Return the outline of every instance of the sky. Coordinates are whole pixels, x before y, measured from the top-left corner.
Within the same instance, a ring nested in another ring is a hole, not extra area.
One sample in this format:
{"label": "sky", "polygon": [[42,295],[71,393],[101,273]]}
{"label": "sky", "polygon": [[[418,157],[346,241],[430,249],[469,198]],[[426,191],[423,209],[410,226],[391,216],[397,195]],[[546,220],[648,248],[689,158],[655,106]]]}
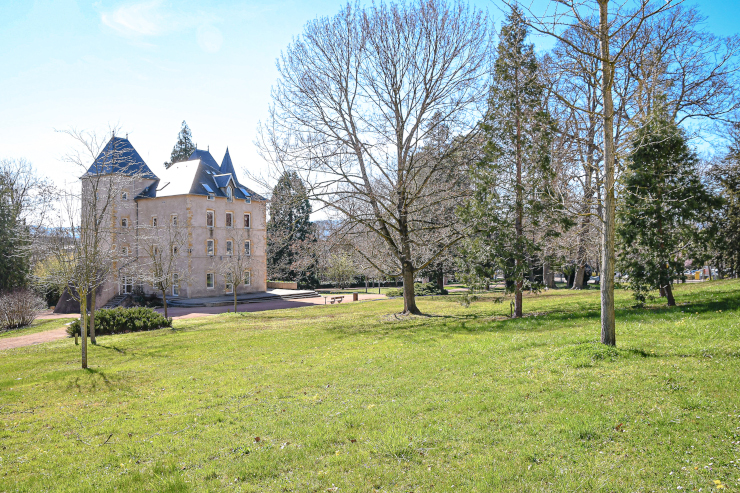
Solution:
{"label": "sky", "polygon": [[[75,143],[59,130],[72,129],[94,131],[103,136],[111,126],[119,128],[119,136],[125,133],[155,174],[169,158],[183,120],[187,121],[198,148],[209,148],[219,163],[228,147],[237,171],[264,172],[267,166],[254,147],[258,122],[266,120],[270,99],[270,91],[277,78],[276,59],[302,30],[305,23],[318,17],[335,15],[345,2],[341,0],[216,1],[164,0],[82,1],[70,0],[0,0],[0,51],[3,63],[0,72],[0,158],[26,158],[42,175],[50,177],[59,185],[76,182],[81,171],[63,160]],[[737,20],[740,16],[740,1],[707,0],[697,3],[707,18],[707,28],[721,36],[738,33]],[[489,11],[497,25],[504,14],[492,0],[471,0],[472,4]],[[540,50],[550,47],[550,40],[532,39]],[[548,0],[534,0],[534,10]]]}

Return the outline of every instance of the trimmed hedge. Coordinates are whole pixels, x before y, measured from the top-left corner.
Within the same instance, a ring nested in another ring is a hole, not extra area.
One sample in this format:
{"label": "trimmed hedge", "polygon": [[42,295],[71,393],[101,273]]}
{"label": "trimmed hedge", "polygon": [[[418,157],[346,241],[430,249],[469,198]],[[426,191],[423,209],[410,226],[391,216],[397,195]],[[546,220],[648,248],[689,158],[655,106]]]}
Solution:
{"label": "trimmed hedge", "polygon": [[[96,335],[102,335],[143,331],[154,330],[172,326],[172,318],[166,318],[152,309],[141,307],[126,308],[118,307],[119,308],[97,310],[95,314],[95,331]],[[69,336],[81,335],[80,320],[75,320],[67,329]]]}
{"label": "trimmed hedge", "polygon": [[[449,292],[445,289],[440,289],[436,282],[430,282],[425,284],[419,283],[415,283],[414,286],[415,296],[437,295],[445,295]],[[387,291],[386,295],[389,297],[398,297],[403,296],[403,289],[402,288],[398,289],[392,289]]]}

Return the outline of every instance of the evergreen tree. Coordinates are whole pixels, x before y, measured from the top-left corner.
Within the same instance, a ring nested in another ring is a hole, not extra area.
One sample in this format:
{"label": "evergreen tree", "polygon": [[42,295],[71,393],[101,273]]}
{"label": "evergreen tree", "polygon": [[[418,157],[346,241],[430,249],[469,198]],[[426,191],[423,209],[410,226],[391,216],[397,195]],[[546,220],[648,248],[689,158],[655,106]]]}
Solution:
{"label": "evergreen tree", "polygon": [[191,131],[185,121],[182,122],[182,127],[178,135],[178,139],[171,153],[170,161],[164,163],[165,167],[169,168],[172,164],[188,160],[190,156],[195,150],[196,148],[192,141]]}
{"label": "evergreen tree", "polygon": [[315,241],[314,226],[309,219],[312,211],[305,187],[297,173],[293,172],[284,172],[273,189],[270,205],[270,218],[267,224],[268,243],[267,252],[268,276],[272,279],[283,281],[295,281],[302,285],[313,287],[317,286],[316,265],[311,246]]}
{"label": "evergreen tree", "polygon": [[651,119],[638,131],[633,145],[634,149],[623,179],[624,201],[617,233],[622,245],[619,260],[622,272],[627,273],[636,299],[642,305],[649,289],[658,289],[666,296],[669,306],[675,305],[671,284],[682,278],[686,259],[701,260],[706,253],[707,240],[712,236],[712,228],[707,227],[712,211],[720,205],[719,199],[708,192],[697,171],[698,158],[687,142],[685,134],[662,106],[658,106]]}
{"label": "evergreen tree", "polygon": [[479,233],[465,243],[465,264],[475,277],[484,277],[486,284],[497,271],[503,271],[508,290],[515,293],[515,317],[522,317],[522,293],[526,286],[533,290],[541,281],[533,273],[541,267],[542,261],[539,257],[540,246],[550,235],[557,234],[553,226],[564,219],[551,213],[553,209],[548,191],[552,179],[549,153],[554,126],[544,103],[544,90],[533,45],[524,43],[529,33],[521,12],[516,6],[507,17],[501,31],[487,113],[482,124],[486,140],[483,150],[484,157],[474,171],[471,179],[476,195],[463,212],[463,216]]}
{"label": "evergreen tree", "polygon": [[713,219],[717,230],[711,241],[714,260],[722,277],[727,276],[740,277],[740,123],[736,123],[732,126],[730,134],[731,142],[726,156],[718,164],[713,167],[711,174],[714,182],[717,186],[718,192],[724,200],[721,208],[717,210]]}
{"label": "evergreen tree", "polygon": [[30,256],[28,236],[29,231],[20,216],[20,204],[13,201],[13,184],[6,181],[4,176],[0,176],[0,292],[25,287],[28,283],[28,277],[30,270]]}

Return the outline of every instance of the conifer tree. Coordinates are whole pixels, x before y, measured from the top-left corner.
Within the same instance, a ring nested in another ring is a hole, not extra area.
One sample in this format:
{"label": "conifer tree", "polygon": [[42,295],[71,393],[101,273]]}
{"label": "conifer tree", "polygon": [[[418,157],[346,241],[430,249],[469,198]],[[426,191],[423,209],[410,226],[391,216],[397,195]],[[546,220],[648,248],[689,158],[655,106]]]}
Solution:
{"label": "conifer tree", "polygon": [[707,241],[713,234],[713,229],[708,227],[711,214],[720,204],[720,200],[708,192],[697,171],[698,158],[687,142],[686,136],[663,106],[658,106],[650,120],[637,132],[633,151],[623,179],[624,199],[617,233],[621,243],[619,262],[622,272],[628,275],[635,299],[642,306],[650,289],[658,289],[665,295],[669,306],[676,306],[671,284],[683,278],[684,264],[687,259],[702,260],[706,254]]}
{"label": "conifer tree", "polygon": [[713,262],[717,267],[720,278],[727,276],[734,277],[740,277],[740,122],[735,122],[729,129],[729,137],[730,143],[726,155],[715,163],[710,170],[711,183],[715,192],[723,198],[723,204],[715,213],[713,219],[717,232],[712,238],[710,244],[713,251]]}
{"label": "conifer tree", "polygon": [[279,179],[273,190],[270,205],[270,218],[267,224],[268,244],[267,248],[268,276],[272,279],[283,281],[295,281],[312,287],[318,284],[315,270],[316,266],[310,247],[315,240],[314,227],[310,220],[312,210],[305,187],[297,173],[286,171]]}
{"label": "conifer tree", "polygon": [[169,168],[172,164],[188,160],[190,156],[196,149],[192,141],[191,131],[185,121],[183,121],[181,129],[178,135],[178,139],[171,153],[170,161],[164,163],[165,167]]}
{"label": "conifer tree", "polygon": [[522,317],[522,294],[526,282],[533,288],[538,284],[533,273],[542,263],[539,253],[542,240],[555,233],[554,226],[563,218],[556,215],[547,216],[554,211],[548,191],[552,178],[549,150],[555,126],[545,106],[544,91],[533,45],[525,42],[528,35],[528,29],[518,8],[514,7],[502,26],[489,101],[489,108],[482,124],[485,135],[484,157],[474,171],[471,180],[475,189],[475,197],[465,209],[463,215],[479,233],[465,244],[465,255],[473,272],[479,275],[503,270],[508,290],[513,291],[515,299],[514,316]]}

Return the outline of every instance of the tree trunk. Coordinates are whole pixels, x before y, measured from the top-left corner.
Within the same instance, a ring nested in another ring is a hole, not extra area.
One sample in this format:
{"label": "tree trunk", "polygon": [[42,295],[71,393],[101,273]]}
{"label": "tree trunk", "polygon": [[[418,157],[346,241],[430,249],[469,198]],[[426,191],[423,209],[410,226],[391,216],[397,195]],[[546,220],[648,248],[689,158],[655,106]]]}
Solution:
{"label": "tree trunk", "polygon": [[585,274],[585,263],[578,261],[574,278],[572,289],[582,289],[584,284]]}
{"label": "tree trunk", "polygon": [[669,306],[676,306],[675,298],[674,297],[672,291],[672,287],[671,283],[668,283],[664,288],[665,295],[667,299],[668,305]]}
{"label": "tree trunk", "polygon": [[96,346],[95,323],[96,299],[96,289],[93,289],[91,295],[91,303],[90,310],[89,325],[90,339],[92,344]]}
{"label": "tree trunk", "polygon": [[164,290],[161,290],[163,298],[163,302],[164,314],[165,318],[168,318],[168,309],[166,295],[166,290],[162,289]]}
{"label": "tree trunk", "polygon": [[549,262],[545,262],[544,264],[543,262],[543,283],[547,289],[551,288],[549,279],[550,277],[550,267]]}
{"label": "tree trunk", "polygon": [[78,292],[80,296],[81,315],[81,319],[80,323],[81,327],[81,365],[82,369],[87,369],[88,365],[87,364],[87,293],[82,294]]}
{"label": "tree trunk", "polygon": [[440,292],[445,289],[444,288],[444,279],[443,268],[441,264],[440,265],[438,271],[438,279],[437,281]]}
{"label": "tree trunk", "polygon": [[416,307],[414,288],[414,272],[411,263],[407,261],[403,266],[403,289],[404,307],[403,314],[410,314],[421,315],[420,310]]}
{"label": "tree trunk", "polygon": [[615,183],[615,168],[613,121],[613,100],[612,96],[613,74],[613,66],[610,56],[610,46],[608,7],[608,0],[599,0],[599,8],[600,12],[599,27],[602,73],[602,78],[604,150],[604,212],[602,238],[602,264],[600,273],[601,299],[601,343],[612,346],[616,346],[615,319],[614,281],[615,269]]}
{"label": "tree trunk", "polygon": [[232,284],[233,293],[234,297],[234,313],[237,313],[237,294],[236,285],[234,284]]}

